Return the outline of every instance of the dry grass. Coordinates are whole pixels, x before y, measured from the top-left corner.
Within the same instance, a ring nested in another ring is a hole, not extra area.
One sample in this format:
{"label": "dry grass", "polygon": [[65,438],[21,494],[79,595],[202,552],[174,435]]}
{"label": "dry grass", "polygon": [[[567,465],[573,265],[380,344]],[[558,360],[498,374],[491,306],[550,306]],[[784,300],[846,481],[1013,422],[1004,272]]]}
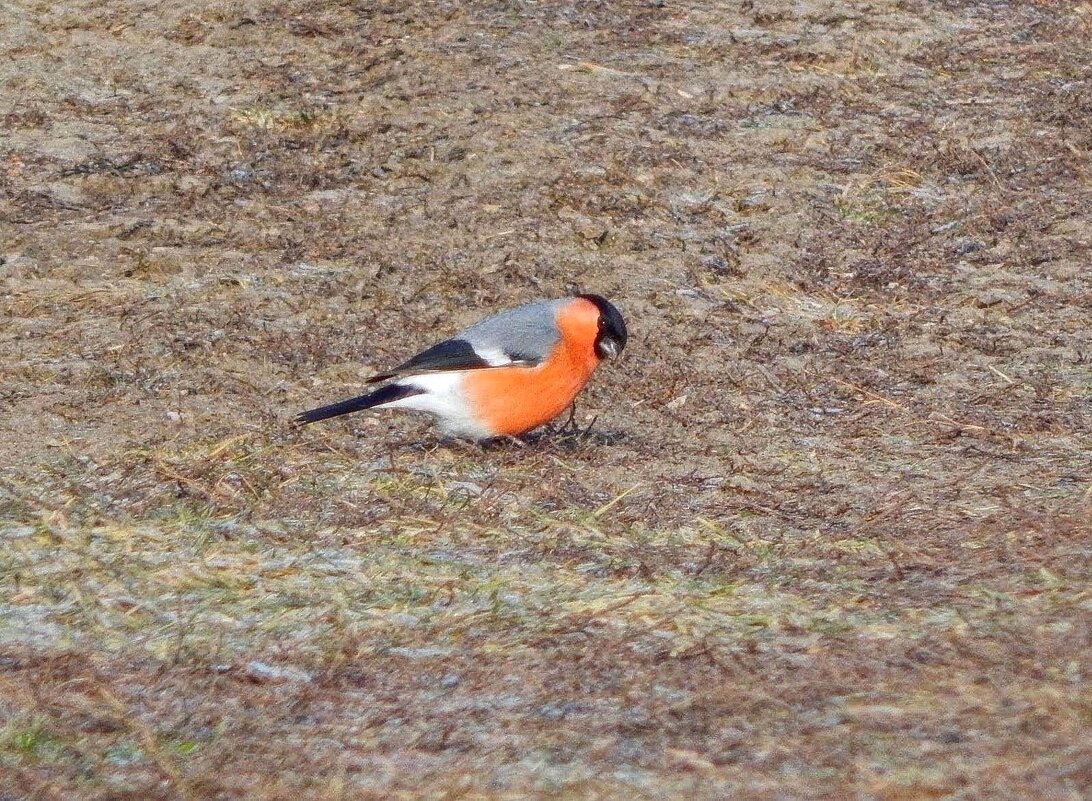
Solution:
{"label": "dry grass", "polygon": [[[810,4],[264,3],[250,10],[192,0],[153,12],[133,4],[40,3],[0,12],[0,319],[0,671],[0,799],[342,798],[1083,798],[1092,784],[1088,689],[1092,399],[1089,152],[1088,7],[1071,4],[873,3],[868,10]],[[363,416],[295,432],[286,423],[295,410],[354,391],[362,375],[497,307],[582,287],[616,298],[635,332],[623,364],[598,374],[577,416],[589,434],[482,447],[442,446],[416,418]]]}

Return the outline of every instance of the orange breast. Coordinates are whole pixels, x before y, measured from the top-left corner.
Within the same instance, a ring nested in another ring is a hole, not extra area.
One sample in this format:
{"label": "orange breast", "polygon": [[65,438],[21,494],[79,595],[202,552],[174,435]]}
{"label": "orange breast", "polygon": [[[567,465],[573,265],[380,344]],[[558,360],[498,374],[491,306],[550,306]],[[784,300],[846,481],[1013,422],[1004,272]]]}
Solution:
{"label": "orange breast", "polygon": [[566,409],[587,383],[599,362],[593,348],[598,327],[598,310],[588,301],[578,299],[561,309],[556,318],[562,337],[545,362],[535,367],[504,367],[475,371],[467,375],[463,385],[474,413],[482,423],[497,435],[515,435],[528,431],[553,419]]}

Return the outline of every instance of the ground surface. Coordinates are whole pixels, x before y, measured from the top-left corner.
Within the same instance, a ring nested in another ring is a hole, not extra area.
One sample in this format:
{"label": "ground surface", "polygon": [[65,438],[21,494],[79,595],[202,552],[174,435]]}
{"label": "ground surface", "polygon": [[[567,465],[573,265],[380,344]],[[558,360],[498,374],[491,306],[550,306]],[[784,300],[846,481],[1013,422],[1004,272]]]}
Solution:
{"label": "ground surface", "polygon": [[[0,6],[0,798],[75,799],[1079,798],[1092,784],[1088,696],[1092,383],[1089,3],[667,3],[46,2]],[[479,449],[441,446],[423,419],[362,414],[297,432],[286,423],[297,410],[355,393],[363,376],[491,311],[578,288],[606,293],[625,310],[634,333],[623,361],[599,371],[576,417],[591,434]]]}

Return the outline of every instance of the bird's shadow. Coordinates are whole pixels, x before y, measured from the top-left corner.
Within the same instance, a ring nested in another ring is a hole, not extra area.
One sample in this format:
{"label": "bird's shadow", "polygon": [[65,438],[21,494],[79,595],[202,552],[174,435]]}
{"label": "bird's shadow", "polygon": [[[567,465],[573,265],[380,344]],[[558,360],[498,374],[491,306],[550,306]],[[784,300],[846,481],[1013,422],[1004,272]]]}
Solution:
{"label": "bird's shadow", "polygon": [[469,448],[485,452],[511,451],[520,448],[532,448],[536,450],[555,448],[573,451],[588,445],[614,445],[625,441],[626,437],[622,432],[600,431],[592,430],[598,418],[593,418],[587,426],[581,426],[575,422],[575,406],[564,424],[549,424],[533,431],[516,436],[501,436],[477,441],[473,441],[452,437],[441,438],[438,444],[442,447]]}
{"label": "bird's shadow", "polygon": [[521,449],[532,449],[539,451],[554,448],[573,451],[589,445],[614,445],[625,441],[626,437],[620,432],[595,431],[591,432],[583,431],[575,433],[569,432],[543,430],[517,436],[505,436],[476,441],[452,437],[445,437],[436,442],[437,446],[451,449],[470,450],[486,453],[517,452]]}
{"label": "bird's shadow", "polygon": [[[579,430],[579,431],[560,430],[556,431],[544,430],[529,433],[515,439],[525,446],[534,446],[538,447],[555,446],[567,449],[576,449],[588,444],[601,445],[614,445],[625,441],[625,435],[621,432]],[[503,439],[502,442],[511,440]]]}

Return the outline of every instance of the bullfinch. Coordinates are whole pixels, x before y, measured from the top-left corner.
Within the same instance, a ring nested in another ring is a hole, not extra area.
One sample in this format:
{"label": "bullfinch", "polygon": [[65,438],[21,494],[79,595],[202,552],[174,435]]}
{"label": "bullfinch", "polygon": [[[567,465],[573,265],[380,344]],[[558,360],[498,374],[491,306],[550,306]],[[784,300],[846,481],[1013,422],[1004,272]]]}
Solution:
{"label": "bullfinch", "polygon": [[398,408],[433,413],[445,434],[477,440],[519,435],[552,420],[565,410],[587,383],[600,362],[618,356],[629,338],[620,310],[600,295],[586,294],[573,297],[527,304],[496,314],[419,353],[393,369],[371,377],[367,383],[385,383],[380,388],[364,395],[304,412],[295,417],[298,424],[307,424],[360,410]]}

